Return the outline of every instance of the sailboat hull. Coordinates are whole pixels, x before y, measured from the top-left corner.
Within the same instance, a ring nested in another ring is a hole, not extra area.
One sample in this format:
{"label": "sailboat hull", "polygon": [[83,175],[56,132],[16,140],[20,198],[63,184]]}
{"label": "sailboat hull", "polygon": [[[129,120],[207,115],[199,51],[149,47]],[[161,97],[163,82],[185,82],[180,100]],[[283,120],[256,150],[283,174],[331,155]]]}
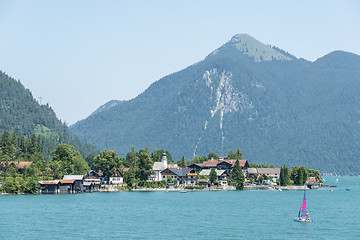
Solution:
{"label": "sailboat hull", "polygon": [[294,218],[294,221],[299,222],[313,222],[310,220],[308,220],[300,218]]}

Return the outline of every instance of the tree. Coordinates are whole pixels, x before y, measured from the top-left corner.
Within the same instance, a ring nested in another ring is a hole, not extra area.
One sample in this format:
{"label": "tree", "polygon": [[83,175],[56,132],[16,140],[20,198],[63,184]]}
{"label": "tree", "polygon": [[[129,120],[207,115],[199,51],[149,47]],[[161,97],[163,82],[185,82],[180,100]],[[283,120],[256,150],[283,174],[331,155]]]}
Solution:
{"label": "tree", "polygon": [[153,161],[152,161],[149,153],[145,151],[140,151],[139,156],[139,170],[136,177],[143,181],[149,180],[148,179],[148,177],[153,173],[152,169],[153,165]]}
{"label": "tree", "polygon": [[236,154],[236,158],[234,159],[242,159],[242,153],[240,149],[240,147],[238,147],[237,150]]}
{"label": "tree", "polygon": [[208,155],[208,159],[219,159],[219,157],[216,153],[210,152]]}
{"label": "tree", "polygon": [[186,168],[186,165],[185,158],[186,157],[182,156],[182,160],[178,162],[178,166],[182,168]]}
{"label": "tree", "polygon": [[228,152],[228,156],[227,154],[228,159],[238,159],[238,160],[242,159],[242,153],[240,149],[240,147],[238,147],[236,151],[236,154],[231,148]]}
{"label": "tree", "polygon": [[217,172],[216,174],[215,168],[211,168],[210,175],[209,174],[209,179],[212,184],[216,184],[214,183],[217,182]]}
{"label": "tree", "polygon": [[286,186],[290,184],[290,177],[288,167],[286,167],[285,164],[282,168],[281,166],[280,175],[280,185],[282,186]]}
{"label": "tree", "polygon": [[100,151],[99,153],[94,159],[92,163],[93,166],[95,171],[99,171],[100,169],[103,173],[103,176],[108,180],[116,171],[118,168],[122,168],[123,167],[121,159],[118,156],[116,152],[112,150],[108,151],[109,150]]}
{"label": "tree", "polygon": [[201,163],[208,160],[208,158],[204,156],[197,156],[199,155],[196,156],[192,159],[187,161],[187,165],[189,165],[197,163]]}
{"label": "tree", "polygon": [[290,178],[294,183],[296,185],[304,185],[304,184],[308,178],[309,174],[308,175],[308,171],[306,167],[301,167],[295,166],[291,169]]}
{"label": "tree", "polygon": [[135,174],[135,170],[132,168],[130,168],[129,171],[125,172],[124,175],[124,180],[128,187],[128,188],[132,189],[131,188],[135,187],[137,180],[136,182]]}
{"label": "tree", "polygon": [[138,164],[138,154],[135,150],[135,146],[132,146],[131,149],[131,151],[127,153],[126,157],[123,163],[124,165],[124,167],[131,168],[136,168]]}
{"label": "tree", "polygon": [[60,163],[62,174],[85,174],[88,169],[89,169],[88,165],[82,157],[80,153],[79,152],[75,150],[74,146],[69,145],[65,144],[60,144],[53,152],[53,161]]}
{"label": "tree", "polygon": [[228,159],[235,159],[236,158],[236,154],[235,153],[231,148],[228,152],[228,156],[227,154]]}
{"label": "tree", "polygon": [[242,170],[239,163],[239,160],[237,160],[231,173],[231,180],[234,185],[235,186],[237,190],[242,190],[244,188],[244,184],[245,178],[243,174]]}
{"label": "tree", "polygon": [[174,162],[170,153],[170,152],[167,151],[163,149],[158,149],[154,150],[151,154],[151,158],[153,161],[154,162],[161,162],[161,160],[163,153],[166,153],[168,163],[174,163]]}

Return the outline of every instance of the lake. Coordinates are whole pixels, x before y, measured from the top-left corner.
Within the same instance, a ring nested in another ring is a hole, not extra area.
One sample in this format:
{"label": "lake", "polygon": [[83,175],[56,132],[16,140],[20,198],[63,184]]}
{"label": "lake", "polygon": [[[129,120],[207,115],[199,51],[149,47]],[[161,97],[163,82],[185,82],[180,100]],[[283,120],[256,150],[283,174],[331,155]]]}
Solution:
{"label": "lake", "polygon": [[[292,221],[297,215],[303,196],[303,191],[250,190],[246,191],[204,191],[183,193],[175,192],[131,192],[93,193],[66,195],[0,195],[0,239],[298,239],[360,239],[360,222],[359,218],[360,202],[360,177],[325,177],[325,184],[335,184],[335,179],[339,178],[338,187],[331,192],[328,188],[307,191],[307,207],[313,223],[303,223]],[[352,191],[345,191],[348,186]]]}

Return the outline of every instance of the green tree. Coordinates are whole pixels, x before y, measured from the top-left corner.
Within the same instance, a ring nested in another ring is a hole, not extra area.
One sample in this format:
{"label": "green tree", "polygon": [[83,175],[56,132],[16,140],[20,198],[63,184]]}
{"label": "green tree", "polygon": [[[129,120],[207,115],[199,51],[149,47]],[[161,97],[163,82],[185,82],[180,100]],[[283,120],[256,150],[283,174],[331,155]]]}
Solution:
{"label": "green tree", "polygon": [[231,149],[229,150],[227,155],[228,159],[236,159],[237,156],[235,152]]}
{"label": "green tree", "polygon": [[189,165],[197,163],[201,163],[208,160],[208,158],[204,156],[197,156],[199,155],[196,156],[192,159],[187,161],[187,164],[185,165]]}
{"label": "green tree", "polygon": [[215,159],[219,159],[219,157],[216,153],[210,152],[208,155],[208,159],[213,159],[211,158]]}
{"label": "green tree", "polygon": [[182,160],[178,162],[178,166],[182,168],[186,168],[186,165],[185,158],[186,157],[182,156]]}
{"label": "green tree", "polygon": [[240,147],[238,147],[236,152],[236,156],[235,159],[242,159],[242,153],[240,149]]}
{"label": "green tree", "polygon": [[53,152],[53,161],[61,163],[60,164],[62,173],[65,174],[85,174],[88,169],[89,169],[88,165],[82,157],[80,153],[79,152],[75,150],[74,146],[69,145],[65,144],[61,144],[57,146],[57,147]]}
{"label": "green tree", "polygon": [[123,168],[122,162],[115,151],[111,150],[109,151],[105,149],[104,151],[100,151],[98,155],[94,158],[92,164],[94,168],[95,171],[100,171],[100,169],[103,173],[103,176],[108,180],[116,171],[116,169],[121,168]]}
{"label": "green tree", "polygon": [[216,181],[217,183],[217,172],[216,174],[215,168],[211,168],[209,178],[210,181],[213,185]]}
{"label": "green tree", "polygon": [[152,161],[150,156],[148,152],[144,151],[141,151],[139,154],[139,167],[138,165],[139,170],[137,176],[140,180],[144,181],[148,180],[148,177],[153,173],[152,169],[153,165],[153,161]]}
{"label": "green tree", "polygon": [[161,162],[161,160],[163,153],[166,153],[166,155],[168,163],[174,163],[174,162],[170,153],[170,152],[167,151],[163,149],[158,149],[154,150],[151,154],[151,158],[153,161],[154,162]]}
{"label": "green tree", "polygon": [[20,191],[20,186],[19,184],[14,177],[7,177],[3,182],[1,187],[3,192],[10,193],[19,193]]}
{"label": "green tree", "polygon": [[231,173],[231,180],[233,184],[236,188],[238,190],[242,190],[244,188],[244,184],[245,178],[243,174],[242,170],[239,163],[239,160],[237,160]]}
{"label": "green tree", "polygon": [[131,151],[127,153],[126,157],[123,163],[124,165],[124,167],[131,168],[136,168],[138,165],[138,154],[135,150],[135,146],[131,146]]}
{"label": "green tree", "polygon": [[286,186],[290,184],[290,177],[288,167],[286,167],[285,164],[282,168],[281,166],[280,175],[280,185],[282,186]]}
{"label": "green tree", "polygon": [[130,168],[129,171],[125,172],[124,175],[124,180],[127,185],[129,189],[131,189],[136,186],[136,181],[137,183],[135,176],[135,170],[132,168]]}

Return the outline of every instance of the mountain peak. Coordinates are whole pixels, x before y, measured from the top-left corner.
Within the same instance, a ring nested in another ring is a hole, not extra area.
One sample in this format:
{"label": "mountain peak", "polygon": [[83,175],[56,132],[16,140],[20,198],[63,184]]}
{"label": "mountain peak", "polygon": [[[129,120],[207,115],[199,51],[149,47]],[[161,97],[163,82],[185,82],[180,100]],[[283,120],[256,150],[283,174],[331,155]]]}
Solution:
{"label": "mountain peak", "polygon": [[[253,58],[255,62],[268,61],[276,60],[289,61],[293,59],[289,56],[287,56],[280,52],[266,45],[254,38],[248,34],[242,33],[244,34],[238,34],[233,36],[230,41],[225,44],[226,45],[230,45],[234,47],[241,52],[246,55]],[[219,49],[215,51],[214,50],[213,54],[216,54]]]}

